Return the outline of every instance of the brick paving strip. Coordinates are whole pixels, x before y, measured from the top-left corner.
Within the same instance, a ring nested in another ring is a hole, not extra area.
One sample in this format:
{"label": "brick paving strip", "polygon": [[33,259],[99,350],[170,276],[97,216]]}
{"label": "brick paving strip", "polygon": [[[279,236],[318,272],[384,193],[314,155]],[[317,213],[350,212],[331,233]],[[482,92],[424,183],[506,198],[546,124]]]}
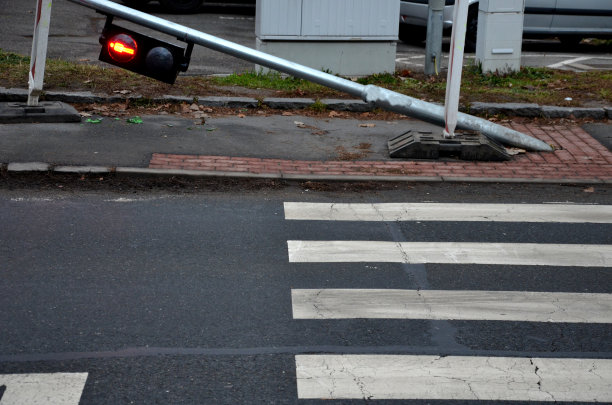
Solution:
{"label": "brick paving strip", "polygon": [[235,174],[270,175],[292,178],[311,176],[315,178],[351,177],[355,176],[380,180],[385,179],[406,177],[428,179],[440,179],[449,181],[494,179],[545,181],[550,180],[612,182],[612,153],[578,126],[545,126],[512,124],[513,129],[533,136],[555,147],[555,152],[521,154],[506,162],[473,162],[456,160],[450,161],[404,160],[382,161],[311,161],[219,156],[166,154],[158,153],[153,154],[149,168],[154,169],[201,171]]}

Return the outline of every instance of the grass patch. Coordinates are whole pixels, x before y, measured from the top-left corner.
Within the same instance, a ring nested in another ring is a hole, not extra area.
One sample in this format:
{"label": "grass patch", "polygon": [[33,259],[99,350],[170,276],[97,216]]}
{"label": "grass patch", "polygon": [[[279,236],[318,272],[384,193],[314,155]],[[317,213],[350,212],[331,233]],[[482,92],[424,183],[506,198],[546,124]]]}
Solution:
{"label": "grass patch", "polygon": [[300,96],[314,93],[316,94],[329,92],[327,88],[302,79],[282,75],[277,72],[258,73],[256,72],[247,72],[245,73],[233,74],[223,77],[214,77],[210,78],[213,84],[221,86],[233,86],[242,87],[250,89],[264,89],[280,91],[285,93],[294,94]]}
{"label": "grass patch", "polygon": [[[265,73],[249,72],[220,77],[179,76],[173,86],[117,68],[95,64],[77,63],[56,59],[48,59],[45,76],[44,90],[64,90],[69,91],[88,90],[96,93],[109,94],[117,93],[129,95],[140,94],[146,99],[166,94],[192,97],[214,95],[243,95],[261,99],[268,96],[291,97],[306,97],[315,99],[351,97],[345,94],[308,81],[282,75],[276,72]],[[593,71],[580,73],[542,68],[523,67],[519,72],[505,75],[495,74],[484,74],[475,66],[464,68],[460,101],[465,104],[477,101],[488,102],[521,102],[553,105],[612,104],[612,92],[609,85],[612,81],[612,71]],[[378,74],[358,79],[358,83],[365,85],[372,84],[428,101],[443,102],[445,97],[446,79],[445,75],[429,77],[419,72],[403,71],[393,74]],[[27,88],[30,58],[0,50],[0,86],[7,87]],[[327,107],[320,102],[311,108],[324,111]]]}

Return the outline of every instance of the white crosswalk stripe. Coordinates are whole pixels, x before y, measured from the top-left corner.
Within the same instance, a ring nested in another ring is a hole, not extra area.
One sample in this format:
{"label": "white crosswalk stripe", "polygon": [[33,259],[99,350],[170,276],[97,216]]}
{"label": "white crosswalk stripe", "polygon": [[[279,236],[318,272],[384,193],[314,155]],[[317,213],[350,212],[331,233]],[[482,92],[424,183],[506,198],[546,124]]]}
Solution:
{"label": "white crosswalk stripe", "polygon": [[601,267],[612,266],[612,245],[505,243],[413,242],[363,241],[309,241],[291,240],[287,242],[290,262],[385,262],[421,264],[433,263],[462,264],[481,264],[551,266]]}
{"label": "white crosswalk stripe", "polygon": [[[604,359],[461,356],[409,355],[352,355],[318,354],[295,356],[298,397],[304,399],[383,399],[604,402],[612,401],[612,360]],[[612,294],[557,292],[376,289],[322,289],[291,289],[293,319],[401,319],[577,323],[582,324],[612,324]],[[346,263],[377,262],[419,264],[455,264],[610,268],[612,264],[612,245],[511,243],[324,240],[287,240],[288,258],[290,263]],[[284,207],[286,220],[331,221],[419,221],[569,223],[612,224],[612,206],[561,204],[442,204],[434,203],[350,204],[285,202]]]}
{"label": "white crosswalk stripe", "polygon": [[566,293],[497,291],[455,291],[378,289],[292,289],[293,319],[353,319],[358,318],[381,319],[478,320],[494,320],[544,322],[600,323],[612,323],[612,294]]}
{"label": "white crosswalk stripe", "polygon": [[612,360],[602,359],[528,358],[505,357],[465,356],[357,355],[297,355],[296,360],[298,398],[307,399],[323,398],[332,399],[397,399],[527,401],[576,402],[612,402]]}
{"label": "white crosswalk stripe", "polygon": [[335,203],[310,203],[284,202],[286,220],[366,221],[465,221],[508,222],[563,223],[612,223],[612,205],[541,204],[455,204],[433,203],[388,203],[374,204],[352,203],[339,204]]}
{"label": "white crosswalk stripe", "polygon": [[5,391],[0,401],[0,405],[78,405],[87,379],[88,373],[34,373],[32,374],[10,374],[0,375],[0,386],[6,386]]}

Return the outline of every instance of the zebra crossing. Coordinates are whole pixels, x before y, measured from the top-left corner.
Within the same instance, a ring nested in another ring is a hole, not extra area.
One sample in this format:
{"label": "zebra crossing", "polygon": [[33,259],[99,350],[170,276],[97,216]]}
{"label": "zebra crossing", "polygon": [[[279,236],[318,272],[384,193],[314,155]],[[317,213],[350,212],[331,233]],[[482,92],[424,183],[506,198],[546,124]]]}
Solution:
{"label": "zebra crossing", "polygon": [[89,373],[32,373],[30,374],[14,374],[4,375],[0,374],[0,405],[78,405]]}
{"label": "zebra crossing", "polygon": [[[337,354],[295,355],[298,399],[385,399],[608,402],[612,401],[612,359],[528,357],[365,354]],[[533,322],[549,323],[612,324],[612,294],[516,291],[476,291],[373,289],[360,289],[291,289],[293,319],[319,320],[362,319],[400,319]],[[443,242],[319,240],[287,240],[289,263],[370,263],[383,262],[417,264],[458,264],[571,267],[575,268],[600,267],[608,269],[612,263],[612,246],[603,244],[566,244]],[[417,221],[567,223],[612,224],[612,206],[561,204],[446,204],[432,203],[350,204],[285,202],[285,220],[316,221]]]}

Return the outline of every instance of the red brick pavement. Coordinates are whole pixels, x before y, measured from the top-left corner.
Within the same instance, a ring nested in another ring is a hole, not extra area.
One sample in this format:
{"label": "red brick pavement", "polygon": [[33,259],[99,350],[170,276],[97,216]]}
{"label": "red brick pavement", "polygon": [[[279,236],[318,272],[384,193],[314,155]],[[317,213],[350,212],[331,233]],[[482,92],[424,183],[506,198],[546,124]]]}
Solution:
{"label": "red brick pavement", "polygon": [[414,161],[395,160],[389,161],[310,161],[219,156],[162,154],[158,153],[153,155],[149,167],[157,169],[177,169],[218,172],[283,175],[345,176],[380,176],[384,177],[397,176],[443,178],[450,180],[460,178],[487,179],[581,180],[612,181],[612,153],[578,126],[540,126],[533,124],[525,125],[512,125],[513,129],[533,136],[555,147],[555,152],[530,153],[518,155],[508,162],[428,161],[424,160]]}

